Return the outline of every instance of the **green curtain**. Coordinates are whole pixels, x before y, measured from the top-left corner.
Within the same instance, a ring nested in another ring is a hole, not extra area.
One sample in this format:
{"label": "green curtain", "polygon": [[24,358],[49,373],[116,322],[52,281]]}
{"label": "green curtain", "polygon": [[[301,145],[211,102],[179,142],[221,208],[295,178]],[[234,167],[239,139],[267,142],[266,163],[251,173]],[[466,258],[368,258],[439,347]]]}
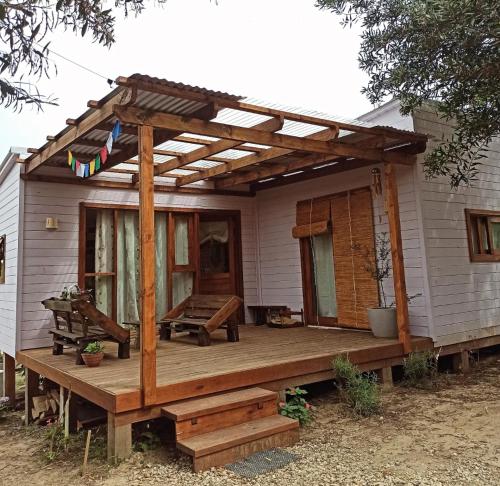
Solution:
{"label": "green curtain", "polygon": [[337,317],[336,295],[334,273],[333,246],[331,232],[319,235],[312,236],[313,265],[315,280],[317,307],[318,315],[324,317]]}
{"label": "green curtain", "polygon": [[[114,233],[113,222],[113,210],[102,210],[97,212],[96,219],[95,254],[95,273],[102,273],[113,272],[113,237]],[[95,296],[96,306],[100,311],[109,316],[112,315],[112,276],[95,276]]]}
{"label": "green curtain", "polygon": [[188,216],[177,216],[174,218],[175,224],[174,238],[175,240],[175,261],[176,265],[189,265],[189,257],[188,232]]}

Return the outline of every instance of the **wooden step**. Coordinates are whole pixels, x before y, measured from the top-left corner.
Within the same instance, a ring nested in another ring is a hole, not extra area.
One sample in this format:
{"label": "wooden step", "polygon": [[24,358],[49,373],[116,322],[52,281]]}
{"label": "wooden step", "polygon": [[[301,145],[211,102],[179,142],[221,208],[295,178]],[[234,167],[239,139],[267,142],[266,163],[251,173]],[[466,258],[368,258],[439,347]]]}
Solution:
{"label": "wooden step", "polygon": [[210,397],[192,400],[162,408],[162,414],[175,421],[175,431],[177,440],[183,439],[257,419],[277,414],[277,393],[257,388],[250,389],[227,393]]}
{"label": "wooden step", "polygon": [[277,395],[275,392],[255,387],[217,395],[190,400],[166,406],[162,408],[162,414],[171,419],[177,421],[186,420],[204,415],[208,415],[248,405],[277,399]]}
{"label": "wooden step", "polygon": [[277,414],[272,416],[266,417],[237,425],[221,429],[205,434],[177,441],[177,448],[183,452],[193,457],[193,469],[197,472],[211,467],[224,465],[246,457],[254,453],[272,448],[293,445],[298,439],[299,422]]}

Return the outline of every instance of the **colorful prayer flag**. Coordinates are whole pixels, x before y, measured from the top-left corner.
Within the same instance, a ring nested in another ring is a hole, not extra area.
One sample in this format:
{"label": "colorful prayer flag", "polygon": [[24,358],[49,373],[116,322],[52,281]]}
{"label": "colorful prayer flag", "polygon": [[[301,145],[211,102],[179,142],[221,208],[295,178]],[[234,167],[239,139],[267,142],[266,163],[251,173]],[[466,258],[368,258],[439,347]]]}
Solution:
{"label": "colorful prayer flag", "polygon": [[88,177],[90,174],[90,169],[89,164],[84,164],[84,177]]}
{"label": "colorful prayer flag", "polygon": [[76,168],[76,159],[73,157],[72,156],[71,167],[72,171],[75,172]]}
{"label": "colorful prayer flag", "polygon": [[72,157],[72,152],[68,150],[68,165],[70,166],[72,165],[73,155]]}
{"label": "colorful prayer flag", "polygon": [[91,161],[90,162],[90,175],[93,175],[95,171],[95,159]]}
{"label": "colorful prayer flag", "polygon": [[112,150],[113,142],[113,134],[111,131],[106,142],[106,147],[108,154],[110,154]]}
{"label": "colorful prayer flag", "polygon": [[107,159],[108,154],[107,149],[108,148],[104,147],[100,150],[100,155],[101,163],[104,165]]}
{"label": "colorful prayer flag", "polygon": [[121,133],[121,125],[119,121],[120,120],[117,120],[114,125],[112,132],[112,137],[114,142],[120,135]]}
{"label": "colorful prayer flag", "polygon": [[97,154],[95,160],[95,171],[98,172],[101,166],[100,154]]}

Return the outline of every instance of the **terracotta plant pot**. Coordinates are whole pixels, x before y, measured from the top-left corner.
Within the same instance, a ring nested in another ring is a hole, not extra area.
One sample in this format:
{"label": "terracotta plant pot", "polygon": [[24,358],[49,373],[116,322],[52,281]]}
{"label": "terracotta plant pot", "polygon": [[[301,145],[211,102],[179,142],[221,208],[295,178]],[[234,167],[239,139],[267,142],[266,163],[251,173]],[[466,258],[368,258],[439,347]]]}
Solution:
{"label": "terracotta plant pot", "polygon": [[99,366],[104,356],[104,355],[103,351],[99,353],[82,353],[81,356],[87,367],[95,367]]}
{"label": "terracotta plant pot", "polygon": [[373,334],[376,337],[391,338],[398,338],[398,332],[396,314],[396,309],[392,307],[390,308],[374,308],[368,309],[368,321]]}

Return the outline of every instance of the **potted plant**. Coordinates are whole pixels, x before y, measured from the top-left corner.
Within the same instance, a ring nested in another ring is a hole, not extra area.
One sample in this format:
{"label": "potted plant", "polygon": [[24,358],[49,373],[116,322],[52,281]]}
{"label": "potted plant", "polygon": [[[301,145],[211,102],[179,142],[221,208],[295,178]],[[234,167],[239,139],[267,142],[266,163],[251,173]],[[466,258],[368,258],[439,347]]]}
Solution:
{"label": "potted plant", "polygon": [[368,308],[368,321],[373,334],[377,337],[394,338],[398,336],[396,312],[393,302],[388,304],[383,282],[391,275],[391,256],[390,243],[387,232],[376,234],[375,241],[375,259],[371,253],[367,251],[365,255],[366,261],[366,269],[377,283],[379,290],[381,306],[374,308]]}
{"label": "potted plant", "polygon": [[93,341],[86,345],[81,355],[83,360],[87,367],[95,367],[99,366],[104,356],[104,346],[101,342],[97,341]]}

